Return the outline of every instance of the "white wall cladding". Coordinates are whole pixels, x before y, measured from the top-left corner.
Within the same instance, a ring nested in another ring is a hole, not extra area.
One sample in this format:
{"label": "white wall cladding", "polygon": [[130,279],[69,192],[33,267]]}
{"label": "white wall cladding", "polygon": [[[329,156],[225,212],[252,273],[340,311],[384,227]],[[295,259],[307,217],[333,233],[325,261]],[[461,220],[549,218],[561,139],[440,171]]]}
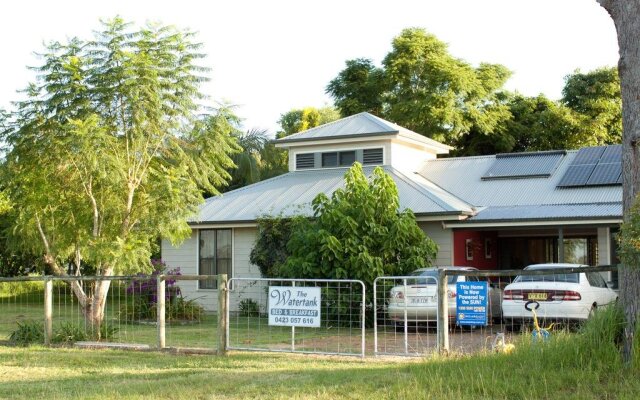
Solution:
{"label": "white wall cladding", "polygon": [[432,239],[438,246],[438,251],[435,262],[435,265],[440,266],[448,266],[453,265],[453,233],[451,229],[444,229],[441,222],[419,222],[419,225],[426,235]]}
{"label": "white wall cladding", "polygon": [[[193,230],[191,237],[178,246],[172,246],[168,240],[162,240],[162,257],[169,269],[180,267],[181,273],[185,275],[190,274],[198,274],[198,230]],[[249,262],[249,257],[256,235],[256,228],[233,228],[233,277],[260,277],[259,268]],[[199,303],[203,305],[207,311],[216,311],[218,291],[211,289],[198,289],[197,281],[179,281],[178,283],[184,296],[189,299],[197,298]]]}

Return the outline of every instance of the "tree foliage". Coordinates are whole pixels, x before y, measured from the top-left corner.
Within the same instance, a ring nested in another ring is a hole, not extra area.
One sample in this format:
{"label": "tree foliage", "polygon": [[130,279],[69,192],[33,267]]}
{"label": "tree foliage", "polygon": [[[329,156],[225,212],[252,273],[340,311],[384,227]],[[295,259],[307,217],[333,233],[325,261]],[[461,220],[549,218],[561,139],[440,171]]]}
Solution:
{"label": "tree foliage", "polygon": [[338,110],[330,106],[320,108],[308,107],[301,109],[293,109],[281,115],[281,117],[278,122],[281,126],[282,130],[278,132],[277,137],[280,138],[296,133],[313,128],[317,126],[332,122],[340,118],[340,114]]}
{"label": "tree foliage", "polygon": [[278,277],[282,276],[281,269],[289,255],[287,248],[288,241],[290,240],[293,223],[293,220],[287,218],[266,216],[258,219],[258,231],[256,241],[250,255],[250,262],[258,266],[263,277]]}
{"label": "tree foliage", "polygon": [[370,180],[365,176],[361,164],[357,163],[345,173],[345,188],[336,190],[330,198],[321,193],[313,201],[314,219],[299,218],[295,220],[288,246],[290,254],[283,268],[284,275],[301,278],[358,279],[371,286],[376,277],[384,275],[401,275],[414,269],[430,265],[436,253],[436,246],[417,225],[414,215],[410,210],[399,211],[399,199],[395,182],[379,166],[374,170]]}
{"label": "tree foliage", "polygon": [[[195,214],[203,201],[202,192],[217,193],[230,177],[226,170],[234,164],[228,155],[239,150],[233,137],[235,116],[227,109],[220,109],[211,114],[201,114],[199,85],[207,79],[202,74],[207,71],[195,63],[203,57],[192,33],[158,25],[150,25],[136,30],[119,18],[106,22],[92,40],[85,41],[75,38],[66,43],[50,43],[42,55],[42,64],[35,68],[38,80],[27,87],[25,100],[18,103],[15,111],[5,116],[3,138],[10,147],[3,168],[6,191],[15,208],[15,219],[12,230],[27,250],[44,255],[44,261],[56,275],[64,275],[67,263],[71,260],[79,274],[86,263],[92,265],[98,274],[128,273],[148,269],[152,245],[159,236],[178,242],[191,234],[187,219]],[[76,283],[72,288],[92,323],[100,323],[110,281],[101,281],[90,296]]]}
{"label": "tree foliage", "polygon": [[455,147],[452,155],[461,156],[556,149],[574,149],[579,147],[619,143],[621,138],[621,116],[619,80],[614,68],[603,68],[587,73],[576,72],[566,77],[562,101],[553,101],[542,95],[529,97],[507,92],[503,86],[512,73],[505,67],[498,64],[481,63],[477,68],[462,60],[454,57],[448,52],[447,45],[422,29],[404,29],[393,41],[391,49],[384,59],[380,68],[375,66],[371,60],[362,58],[346,61],[346,67],[325,87],[343,116],[368,111],[422,134]]}

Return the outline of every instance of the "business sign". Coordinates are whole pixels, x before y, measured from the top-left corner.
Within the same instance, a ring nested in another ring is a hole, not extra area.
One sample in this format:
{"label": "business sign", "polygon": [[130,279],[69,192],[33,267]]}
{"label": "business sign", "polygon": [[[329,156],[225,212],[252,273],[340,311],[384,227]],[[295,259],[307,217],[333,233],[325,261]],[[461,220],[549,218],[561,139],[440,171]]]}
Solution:
{"label": "business sign", "polygon": [[488,282],[458,282],[456,286],[456,320],[459,325],[476,326],[482,326],[487,325],[488,291]]}
{"label": "business sign", "polygon": [[293,287],[269,286],[268,303],[269,325],[278,326],[315,327],[320,327],[321,323],[320,319],[321,289],[317,287]]}

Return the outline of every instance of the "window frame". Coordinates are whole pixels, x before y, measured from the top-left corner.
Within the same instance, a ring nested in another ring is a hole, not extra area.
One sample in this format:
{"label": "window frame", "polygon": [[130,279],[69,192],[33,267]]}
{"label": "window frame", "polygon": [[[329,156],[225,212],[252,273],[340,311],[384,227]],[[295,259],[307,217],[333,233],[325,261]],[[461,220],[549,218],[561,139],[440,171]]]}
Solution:
{"label": "window frame", "polygon": [[[206,229],[198,229],[197,242],[197,257],[196,261],[197,265],[197,274],[202,276],[201,269],[201,261],[202,263],[201,251],[202,231],[215,231],[214,240],[214,244],[216,255],[214,259],[213,257],[214,263],[213,267],[215,272],[218,272],[218,260],[229,260],[229,270],[227,274],[229,279],[233,277],[234,267],[234,249],[235,245],[234,240],[234,228],[208,228]],[[230,256],[227,258],[217,257],[218,251],[218,231],[228,231],[230,236]],[[213,291],[217,291],[217,287],[203,287],[208,280],[198,280],[197,290]]]}

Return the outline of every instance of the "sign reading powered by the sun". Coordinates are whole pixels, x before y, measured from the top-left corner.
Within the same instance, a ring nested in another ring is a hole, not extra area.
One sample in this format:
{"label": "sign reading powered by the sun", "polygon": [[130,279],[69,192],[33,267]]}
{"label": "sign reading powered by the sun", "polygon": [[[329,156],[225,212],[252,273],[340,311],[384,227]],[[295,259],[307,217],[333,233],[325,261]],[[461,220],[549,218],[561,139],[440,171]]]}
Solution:
{"label": "sign reading powered by the sun", "polygon": [[269,299],[268,303],[269,321],[269,325],[278,326],[315,327],[320,327],[320,319],[321,289],[316,287],[291,287],[269,286]]}

